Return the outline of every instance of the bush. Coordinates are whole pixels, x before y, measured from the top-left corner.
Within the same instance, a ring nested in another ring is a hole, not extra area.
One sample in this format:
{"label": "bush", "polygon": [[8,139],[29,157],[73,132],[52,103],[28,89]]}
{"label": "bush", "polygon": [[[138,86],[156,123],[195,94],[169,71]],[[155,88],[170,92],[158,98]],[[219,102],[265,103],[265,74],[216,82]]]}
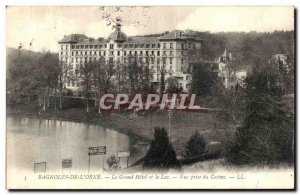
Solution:
{"label": "bush", "polygon": [[185,158],[189,158],[201,155],[202,154],[205,152],[206,144],[205,139],[200,135],[198,131],[197,131],[190,137],[185,146],[185,151],[184,156]]}
{"label": "bush", "polygon": [[109,170],[113,171],[119,169],[119,161],[115,155],[113,155],[109,157],[106,162],[107,162],[108,167],[108,171]]}
{"label": "bush", "polygon": [[76,98],[74,97],[78,97],[80,96],[75,96],[74,92],[71,90],[67,90],[66,94],[64,95],[68,96],[72,96],[75,98],[64,98],[64,100],[63,107],[66,108],[84,108],[86,104],[85,105],[85,100],[80,98]]}
{"label": "bush", "polygon": [[180,166],[179,162],[176,157],[176,154],[171,143],[169,143],[169,137],[168,139],[167,131],[163,128],[155,127],[154,138],[151,143],[150,147],[144,159],[143,168],[167,169],[170,168],[179,168]]}

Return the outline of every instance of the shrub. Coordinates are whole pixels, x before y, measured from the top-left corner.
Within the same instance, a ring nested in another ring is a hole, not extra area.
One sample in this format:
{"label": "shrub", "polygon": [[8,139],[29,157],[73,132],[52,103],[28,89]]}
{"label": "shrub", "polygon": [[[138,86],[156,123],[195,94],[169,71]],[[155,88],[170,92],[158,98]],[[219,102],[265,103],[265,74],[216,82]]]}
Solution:
{"label": "shrub", "polygon": [[113,155],[109,157],[106,161],[108,166],[108,170],[112,170],[113,171],[119,169],[119,161],[115,155]]}
{"label": "shrub", "polygon": [[154,138],[151,143],[150,147],[144,159],[143,168],[150,168],[161,169],[176,168],[180,167],[179,161],[177,160],[176,155],[176,154],[171,143],[169,143],[169,139],[167,133],[167,131],[163,128],[155,127]]}
{"label": "shrub", "polygon": [[203,154],[205,152],[206,144],[205,139],[200,135],[198,131],[197,131],[190,137],[185,146],[185,151],[184,156],[185,158],[189,158],[197,156]]}

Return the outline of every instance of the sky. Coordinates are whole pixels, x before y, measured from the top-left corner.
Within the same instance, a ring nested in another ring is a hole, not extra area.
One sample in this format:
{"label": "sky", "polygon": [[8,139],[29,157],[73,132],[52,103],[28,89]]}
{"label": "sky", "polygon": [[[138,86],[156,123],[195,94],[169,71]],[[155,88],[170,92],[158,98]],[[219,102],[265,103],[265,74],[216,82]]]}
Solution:
{"label": "sky", "polygon": [[161,33],[165,31],[180,30],[184,30],[188,29],[200,31],[221,32],[244,31],[271,32],[277,30],[294,30],[294,7],[45,7],[18,7],[10,6],[6,8],[6,46],[16,48],[22,43],[24,49],[30,49],[29,43],[32,42],[31,50],[36,51],[47,51],[58,52],[58,42],[65,35],[76,33],[84,34],[95,38],[102,37],[106,38],[113,31],[112,26],[116,18],[119,17],[122,23],[122,29],[128,36]]}

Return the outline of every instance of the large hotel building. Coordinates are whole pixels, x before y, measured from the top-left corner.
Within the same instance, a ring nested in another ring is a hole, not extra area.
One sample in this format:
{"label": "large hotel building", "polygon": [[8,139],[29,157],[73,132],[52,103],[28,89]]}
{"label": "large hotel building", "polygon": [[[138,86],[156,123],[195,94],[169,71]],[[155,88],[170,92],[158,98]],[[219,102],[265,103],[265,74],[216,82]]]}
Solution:
{"label": "large hotel building", "polygon": [[[102,57],[109,61],[114,61],[125,62],[129,56],[135,56],[139,58],[147,58],[151,71],[152,69],[153,74],[151,82],[160,85],[160,68],[164,67],[166,71],[165,80],[170,77],[177,78],[179,87],[182,87],[183,91],[188,91],[190,87],[191,75],[187,73],[191,61],[188,56],[189,51],[201,51],[201,46],[202,40],[198,39],[190,33],[183,31],[176,30],[162,35],[163,36],[126,36],[126,34],[121,31],[121,25],[117,25],[114,32],[109,35],[107,39],[101,38],[96,39],[88,37],[82,34],[73,34],[65,36],[62,40],[59,41],[59,60],[65,63],[71,64],[74,69],[78,68],[80,63],[89,61],[98,60]],[[74,91],[78,90],[80,86],[77,81],[71,81],[66,83],[65,87]]]}

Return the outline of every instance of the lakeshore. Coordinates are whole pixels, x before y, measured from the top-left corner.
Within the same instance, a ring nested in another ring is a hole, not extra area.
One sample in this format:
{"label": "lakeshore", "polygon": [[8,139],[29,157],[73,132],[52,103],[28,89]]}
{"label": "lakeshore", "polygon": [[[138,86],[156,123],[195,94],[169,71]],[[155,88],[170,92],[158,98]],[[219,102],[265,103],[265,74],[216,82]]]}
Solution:
{"label": "lakeshore", "polygon": [[[161,110],[136,114],[127,111],[115,112],[109,114],[103,113],[101,114],[97,113],[97,107],[91,107],[89,112],[87,113],[85,108],[74,108],[58,110],[49,107],[46,111],[41,111],[41,107],[38,106],[37,103],[32,103],[31,106],[24,104],[20,104],[11,106],[7,106],[7,115],[15,115],[47,119],[71,121],[101,126],[102,127],[109,128],[127,135],[131,137],[136,141],[137,149],[141,146],[148,146],[152,138],[153,140],[154,127],[162,127],[169,128],[168,113],[167,111]],[[183,155],[185,143],[196,130],[205,137],[207,143],[214,142],[226,143],[227,139],[234,133],[222,128],[222,127],[216,118],[212,113],[190,112],[178,111],[173,113],[173,116],[170,122],[171,134],[171,141],[178,156]]]}

